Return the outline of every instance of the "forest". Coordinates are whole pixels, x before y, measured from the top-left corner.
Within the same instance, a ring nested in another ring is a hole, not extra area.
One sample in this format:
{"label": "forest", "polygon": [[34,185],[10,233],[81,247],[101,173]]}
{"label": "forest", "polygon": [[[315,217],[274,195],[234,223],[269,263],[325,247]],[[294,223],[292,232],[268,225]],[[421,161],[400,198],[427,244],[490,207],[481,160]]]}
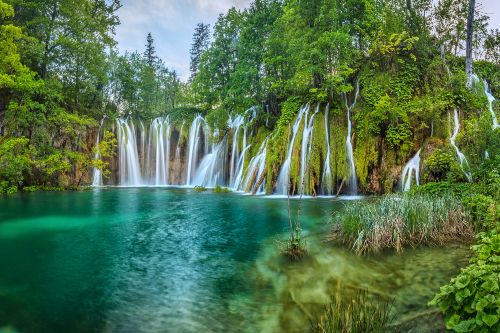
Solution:
{"label": "forest", "polygon": [[[291,217],[290,198],[381,196],[376,203],[355,203],[331,218],[336,222],[329,237],[360,255],[462,241],[474,245],[469,265],[438,293],[430,304],[443,312],[445,328],[459,332],[494,332],[499,329],[500,305],[499,273],[500,243],[498,210],[500,203],[500,132],[497,119],[500,111],[500,30],[490,28],[490,19],[476,0],[253,0],[247,9],[231,8],[212,25],[202,21],[193,28],[189,78],[183,79],[157,55],[154,33],[144,36],[144,50],[120,53],[116,40],[116,30],[120,23],[120,0],[0,0],[0,198],[42,191],[86,191],[89,187],[124,186],[189,186],[202,193],[209,187],[221,192],[239,192],[288,198],[289,237],[284,251],[301,258],[303,251],[300,202],[296,219]],[[329,326],[338,309],[331,308],[313,330],[319,332],[358,332]],[[383,326],[372,331],[386,331]]]}

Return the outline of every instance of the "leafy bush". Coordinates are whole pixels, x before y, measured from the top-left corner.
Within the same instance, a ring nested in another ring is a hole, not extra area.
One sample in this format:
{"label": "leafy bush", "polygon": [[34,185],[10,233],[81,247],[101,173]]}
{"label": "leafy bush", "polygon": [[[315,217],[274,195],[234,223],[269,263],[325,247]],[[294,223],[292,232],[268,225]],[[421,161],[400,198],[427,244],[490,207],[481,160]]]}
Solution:
{"label": "leafy bush", "polygon": [[231,190],[228,188],[222,187],[219,185],[217,185],[214,190],[215,193],[231,193]]}
{"label": "leafy bush", "polygon": [[468,196],[463,199],[463,203],[466,208],[471,214],[475,221],[480,222],[486,227],[487,227],[495,222],[497,214],[496,215],[498,205],[493,198],[482,194],[473,194],[475,195]]}
{"label": "leafy bush", "polygon": [[465,238],[472,238],[474,232],[470,217],[465,211],[459,199],[451,195],[438,196],[405,194],[385,196],[376,200],[355,202],[347,204],[344,210],[335,214],[333,218],[335,224],[331,239],[339,241],[351,247],[358,253],[377,252],[383,249],[392,248],[399,252],[406,246],[415,246],[425,244],[442,244],[448,241]]}
{"label": "leafy bush", "polygon": [[447,178],[449,173],[455,168],[459,167],[454,154],[450,150],[446,149],[437,149],[425,160],[425,164],[428,178],[430,180],[443,180]]}
{"label": "leafy bush", "polygon": [[500,235],[495,231],[490,233],[479,233],[480,244],[472,247],[475,255],[471,260],[471,265],[461,270],[460,274],[447,285],[442,287],[439,292],[429,304],[436,305],[446,314],[446,327],[456,332],[500,332],[500,289],[499,285],[500,277]]}
{"label": "leafy bush", "polygon": [[195,186],[194,189],[195,192],[204,192],[208,189],[206,187],[202,186]]}
{"label": "leafy bush", "polygon": [[26,177],[30,175],[32,166],[31,154],[33,153],[33,149],[29,145],[29,140],[23,136],[18,138],[8,138],[0,142],[0,180],[2,183],[0,186],[0,193],[15,193],[18,187],[22,186],[23,182]]}

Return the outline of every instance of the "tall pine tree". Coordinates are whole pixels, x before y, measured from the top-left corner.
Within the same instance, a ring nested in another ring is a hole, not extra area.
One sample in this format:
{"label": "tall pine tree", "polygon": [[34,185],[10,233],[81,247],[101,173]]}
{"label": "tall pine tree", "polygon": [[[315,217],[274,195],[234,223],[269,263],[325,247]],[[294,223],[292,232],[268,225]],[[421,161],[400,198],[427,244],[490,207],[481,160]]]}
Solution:
{"label": "tall pine tree", "polygon": [[156,51],[154,45],[154,40],[151,33],[148,33],[146,40],[146,49],[144,53],[144,56],[148,65],[153,68],[156,62]]}
{"label": "tall pine tree", "polygon": [[201,56],[204,51],[206,51],[209,45],[210,33],[210,27],[208,24],[198,23],[196,27],[194,32],[192,45],[190,51],[191,59],[190,68],[191,76],[191,80],[197,72],[200,61]]}

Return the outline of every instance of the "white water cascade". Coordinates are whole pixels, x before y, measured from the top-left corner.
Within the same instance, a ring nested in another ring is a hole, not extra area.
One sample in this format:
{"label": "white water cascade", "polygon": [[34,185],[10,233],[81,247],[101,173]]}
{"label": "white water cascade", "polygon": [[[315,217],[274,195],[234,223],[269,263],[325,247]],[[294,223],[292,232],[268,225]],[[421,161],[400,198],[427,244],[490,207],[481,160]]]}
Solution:
{"label": "white water cascade", "polygon": [[137,147],[136,132],[132,121],[125,119],[116,119],[118,141],[119,157],[119,165],[120,185],[129,186],[138,186],[143,185],[138,154]]}
{"label": "white water cascade", "polygon": [[189,150],[188,151],[188,161],[187,172],[186,185],[192,185],[193,176],[196,170],[197,165],[200,153],[200,142],[202,131],[202,127],[205,122],[204,118],[200,114],[194,119],[190,129],[188,143]]}
{"label": "white water cascade", "polygon": [[412,184],[412,180],[413,174],[415,177],[415,182],[418,187],[419,183],[419,178],[420,162],[421,160],[420,155],[421,149],[416,154],[405,166],[402,173],[401,177],[401,181],[402,191],[408,191]]}
{"label": "white water cascade", "polygon": [[[100,169],[94,167],[93,172],[93,179],[92,186],[95,187],[102,186],[103,184],[102,173]],[[106,116],[105,115],[101,121],[99,129],[97,135],[95,148],[96,150],[95,156],[95,160],[98,160],[100,157],[99,147],[100,141],[100,133],[103,125],[106,118]]]}
{"label": "white water cascade", "polygon": [[300,194],[304,194],[305,176],[309,166],[309,158],[312,146],[311,137],[312,139],[313,126],[314,116],[318,113],[320,105],[318,103],[313,114],[309,116],[310,108],[308,108],[304,116],[304,126],[302,134],[301,158],[300,179]]}
{"label": "white water cascade", "polygon": [[150,183],[157,186],[169,184],[169,172],[170,152],[170,148],[171,126],[169,117],[164,118],[157,118],[152,121],[150,135],[150,144],[148,148],[149,152],[148,161],[154,161],[154,168],[149,169],[152,171]]}
{"label": "white water cascade", "polygon": [[348,128],[346,140],[346,145],[347,161],[349,166],[350,174],[350,179],[349,183],[350,187],[350,193],[354,196],[357,192],[357,177],[355,168],[355,164],[353,155],[352,136],[352,132],[351,113],[357,101],[359,94],[359,81],[356,81],[356,86],[355,95],[353,103],[349,107],[346,95],[344,95],[345,103],[347,110],[348,124]]}
{"label": "white water cascade", "polygon": [[257,154],[250,160],[245,178],[243,180],[242,185],[240,189],[246,192],[249,192],[253,194],[260,193],[264,193],[265,173],[266,161],[268,137],[264,141],[261,145]]}
{"label": "white water cascade", "polygon": [[327,152],[325,160],[323,173],[322,177],[321,188],[323,195],[331,195],[333,191],[333,181],[331,171],[331,150],[330,141],[329,118],[329,114],[330,106],[328,103],[325,110],[325,117],[324,121],[325,131],[325,137],[327,145]]}
{"label": "white water cascade", "polygon": [[450,138],[451,145],[455,148],[457,156],[463,172],[469,181],[471,181],[472,177],[470,173],[466,169],[470,168],[469,167],[468,162],[465,156],[459,149],[457,146],[455,141],[457,136],[459,132],[460,126],[459,118],[457,109],[455,109],[454,112],[454,129],[451,137]]}
{"label": "white water cascade", "polygon": [[491,115],[492,119],[492,127],[495,131],[498,127],[499,129],[499,126],[496,114],[494,109],[493,108],[493,103],[495,100],[494,96],[491,93],[488,89],[488,85],[486,81],[484,81],[484,90],[488,100],[489,104],[489,111]]}
{"label": "white water cascade", "polygon": [[[246,152],[250,146],[247,143],[247,128],[245,123],[245,119],[242,115],[237,115],[234,119],[230,118],[228,123],[228,127],[233,130],[232,150],[231,155],[230,172],[229,183],[230,187],[234,190],[238,190],[241,182],[245,160]],[[240,135],[242,131],[242,147],[241,152],[239,147]],[[252,116],[255,117],[254,113]]]}
{"label": "white water cascade", "polygon": [[174,166],[173,170],[177,172],[178,172],[178,176],[179,182],[181,185],[183,182],[183,170],[181,167],[182,160],[181,157],[181,139],[182,139],[185,122],[183,122],[180,129],[176,146],[174,160]]}
{"label": "white water cascade", "polygon": [[192,185],[196,185],[208,187],[223,186],[225,179],[225,165],[227,158],[227,138],[224,138],[221,142],[212,146],[211,152],[206,155],[202,160],[196,172],[192,181]]}
{"label": "white water cascade", "polygon": [[290,168],[295,140],[299,130],[302,119],[305,113],[308,113],[310,108],[309,104],[308,104],[301,108],[298,115],[292,128],[292,136],[289,147],[287,151],[287,156],[281,168],[278,179],[276,189],[276,193],[283,195],[288,195],[288,190],[290,178]]}

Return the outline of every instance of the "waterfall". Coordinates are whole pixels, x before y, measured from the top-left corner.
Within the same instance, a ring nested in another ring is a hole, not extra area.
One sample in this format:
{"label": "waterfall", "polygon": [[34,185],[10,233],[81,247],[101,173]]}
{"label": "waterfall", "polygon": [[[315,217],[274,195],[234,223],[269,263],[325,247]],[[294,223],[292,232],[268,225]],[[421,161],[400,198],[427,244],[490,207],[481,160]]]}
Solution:
{"label": "waterfall", "polygon": [[[188,146],[189,146],[188,155],[187,175],[186,184],[188,185],[192,185],[192,177],[196,169],[199,155],[200,135],[201,137],[202,127],[204,120],[201,115],[197,115],[194,119],[190,128]],[[207,143],[204,144],[207,145]]]}
{"label": "waterfall", "polygon": [[135,131],[135,128],[132,122],[127,119],[116,119],[118,141],[119,159],[120,185],[137,186],[143,185],[142,180],[137,149],[137,143]]}
{"label": "waterfall", "polygon": [[153,176],[151,176],[150,183],[157,186],[162,185],[168,185],[169,181],[170,144],[171,128],[169,117],[163,118],[160,117],[153,120],[151,124],[150,139],[150,152],[154,152],[154,157],[150,155],[149,159],[153,158],[155,162],[155,166]]}
{"label": "waterfall", "polygon": [[323,195],[331,195],[333,190],[333,186],[331,170],[331,151],[330,142],[329,119],[329,114],[330,106],[328,103],[325,110],[325,117],[324,121],[325,129],[325,136],[327,147],[327,151],[322,178],[321,187]]}
{"label": "waterfall", "polygon": [[318,113],[320,104],[318,103],[313,114],[309,117],[309,109],[308,107],[304,117],[304,126],[302,135],[301,158],[300,181],[300,194],[304,194],[305,174],[308,170],[309,158],[312,147],[312,143],[311,141],[313,129],[313,124],[314,116]]}
{"label": "waterfall", "polygon": [[484,90],[488,100],[489,106],[489,111],[491,115],[492,119],[492,127],[494,131],[495,129],[499,128],[499,126],[495,111],[493,108],[493,103],[495,100],[494,96],[490,93],[488,89],[488,85],[486,81],[484,81]]}
{"label": "waterfall", "polygon": [[[94,187],[101,186],[103,185],[102,174],[101,170],[95,167],[94,166],[93,173],[93,179],[92,186]],[[95,148],[96,150],[94,159],[96,160],[96,161],[100,159],[99,145],[100,143],[100,132],[106,118],[106,116],[104,116],[101,121],[99,129],[97,135]]]}
{"label": "waterfall", "polygon": [[359,93],[359,79],[356,83],[356,87],[355,96],[353,103],[349,107],[346,95],[344,95],[346,108],[347,108],[348,128],[346,140],[346,147],[347,159],[350,170],[350,191],[352,195],[355,195],[357,191],[357,179],[353,154],[352,140],[351,136],[352,128],[351,117],[351,113],[357,101]]}
{"label": "waterfall", "polygon": [[247,170],[246,175],[242,183],[241,189],[246,192],[250,192],[253,194],[257,193],[264,192],[264,182],[266,162],[267,146],[268,138],[266,138],[263,143],[262,143],[256,156],[252,157],[249,163]]}
{"label": "waterfall", "polygon": [[292,131],[292,136],[285,161],[282,166],[280,172],[278,179],[276,190],[278,194],[288,195],[288,190],[290,178],[290,168],[293,150],[296,137],[300,127],[301,121],[305,113],[309,111],[310,107],[308,103],[307,105],[301,108],[293,126]]}
{"label": "waterfall", "polygon": [[174,167],[173,170],[178,172],[179,179],[178,183],[181,184],[183,183],[183,171],[181,167],[181,141],[183,133],[185,122],[183,122],[180,129],[177,143],[175,151],[174,163]]}
{"label": "waterfall", "polygon": [[450,138],[451,145],[455,148],[457,156],[463,172],[469,181],[471,181],[472,177],[470,173],[466,171],[466,168],[469,168],[468,162],[465,156],[459,149],[457,146],[455,141],[457,136],[459,132],[460,126],[459,118],[457,109],[455,109],[454,112],[454,128],[452,136]]}
{"label": "waterfall", "polygon": [[225,185],[225,171],[227,155],[227,136],[220,143],[212,145],[212,150],[202,160],[196,172],[191,185],[196,185],[210,187],[214,187],[218,185]]}
{"label": "waterfall", "polygon": [[233,130],[233,136],[231,158],[230,169],[230,173],[229,184],[232,189],[237,189],[241,180],[241,176],[243,171],[245,155],[246,150],[248,149],[246,141],[247,137],[247,127],[245,126],[243,127],[242,150],[240,153],[239,144],[239,135],[241,131],[243,125],[245,125],[245,119],[242,115],[237,115],[234,119],[230,118],[228,123],[228,127]]}
{"label": "waterfall", "polygon": [[407,191],[410,189],[412,182],[412,178],[413,172],[415,175],[415,180],[417,187],[419,184],[419,180],[420,158],[420,154],[421,150],[419,150],[416,154],[405,166],[402,173],[401,178],[401,183],[402,191]]}

